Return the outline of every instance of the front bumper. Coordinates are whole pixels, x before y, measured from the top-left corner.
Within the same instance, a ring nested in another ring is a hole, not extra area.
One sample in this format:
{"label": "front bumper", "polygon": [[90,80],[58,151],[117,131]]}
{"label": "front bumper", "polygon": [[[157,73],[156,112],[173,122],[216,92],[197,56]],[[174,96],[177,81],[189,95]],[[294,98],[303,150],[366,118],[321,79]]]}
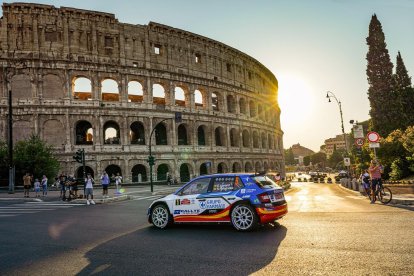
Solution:
{"label": "front bumper", "polygon": [[267,223],[272,222],[285,216],[288,212],[287,202],[283,204],[278,206],[266,207],[257,207],[256,210],[260,220],[260,223],[264,224]]}

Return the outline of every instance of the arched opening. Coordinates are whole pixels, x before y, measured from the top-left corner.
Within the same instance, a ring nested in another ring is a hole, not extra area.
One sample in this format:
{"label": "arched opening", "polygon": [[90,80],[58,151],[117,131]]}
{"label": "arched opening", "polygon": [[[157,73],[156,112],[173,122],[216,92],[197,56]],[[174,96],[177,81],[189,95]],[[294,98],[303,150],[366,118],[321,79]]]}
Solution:
{"label": "arched opening", "polygon": [[131,144],[144,145],[145,145],[145,130],[143,124],[140,122],[133,122],[130,127],[130,131],[129,133]]}
{"label": "arched opening", "polygon": [[132,182],[147,182],[147,175],[146,168],[145,166],[141,164],[138,164],[134,166],[131,171],[132,177]]}
{"label": "arched opening", "polygon": [[230,139],[231,147],[239,147],[239,131],[237,129],[233,128],[230,131]]}
{"label": "arched opening", "polygon": [[227,98],[227,108],[229,113],[235,113],[236,111],[235,99],[234,98],[232,95],[228,95]]}
{"label": "arched opening", "polygon": [[82,179],[82,180],[89,174],[91,174],[92,178],[95,178],[93,169],[88,166],[85,166],[85,176],[83,174],[83,167],[81,166],[77,168],[76,173],[76,178],[78,179]]}
{"label": "arched opening", "polygon": [[262,171],[262,167],[260,163],[260,162],[257,161],[255,164],[255,172],[259,172]]}
{"label": "arched opening", "polygon": [[272,136],[271,134],[268,134],[268,141],[269,149],[273,149],[274,148]]}
{"label": "arched opening", "polygon": [[217,169],[217,173],[226,173],[227,171],[227,167],[225,163],[222,162],[218,164]]}
{"label": "arched opening", "polygon": [[249,103],[250,113],[250,117],[252,117],[252,118],[256,116],[257,114],[256,104],[255,104],[253,100],[252,99]]}
{"label": "arched opening", "polygon": [[163,86],[159,84],[153,84],[152,90],[153,96],[153,103],[156,104],[160,105],[164,105],[166,104],[165,95],[165,90]]}
{"label": "arched opening", "polygon": [[119,173],[122,177],[122,172],[120,167],[116,165],[108,165],[105,170],[109,177],[111,182],[115,182],[115,176]]}
{"label": "arched opening", "polygon": [[101,85],[102,89],[101,92],[102,100],[105,101],[119,101],[119,92],[118,83],[114,80],[110,79],[106,79],[102,81]]}
{"label": "arched opening", "polygon": [[203,95],[201,91],[199,90],[195,90],[194,94],[195,104],[196,107],[202,107],[204,106]]}
{"label": "arched opening", "polygon": [[241,172],[241,166],[239,162],[234,162],[232,166],[232,172],[234,173]]}
{"label": "arched opening", "polygon": [[208,168],[207,163],[202,163],[200,166],[200,170],[199,174],[201,175],[205,175],[208,174]]}
{"label": "arched opening", "polygon": [[251,163],[250,162],[246,162],[245,165],[245,172],[253,172],[253,167]]}
{"label": "arched opening", "polygon": [[120,144],[120,131],[119,127],[117,123],[113,121],[109,121],[105,123],[103,128],[104,138],[104,144]]}
{"label": "arched opening", "polygon": [[167,164],[160,164],[157,169],[157,180],[160,181],[167,180],[167,175],[169,171],[168,166]]}
{"label": "arched opening", "polygon": [[76,140],[75,144],[78,145],[88,145],[93,144],[93,131],[92,126],[89,122],[85,121],[79,121],[76,125],[75,130]]}
{"label": "arched opening", "polygon": [[263,115],[264,113],[263,108],[261,104],[258,104],[257,107],[258,112],[258,116],[262,121],[263,119]]}
{"label": "arched opening", "polygon": [[158,123],[155,129],[156,146],[157,145],[167,145],[168,143],[167,137],[167,133],[165,125],[162,123]]}
{"label": "arched opening", "polygon": [[225,138],[224,129],[221,127],[217,127],[215,130],[215,145],[218,146],[226,146],[225,142]]}
{"label": "arched opening", "polygon": [[261,141],[262,147],[263,149],[267,149],[267,141],[265,133],[262,133],[261,136]]}
{"label": "arched opening", "polygon": [[130,81],[128,84],[128,102],[142,102],[143,100],[143,88],[141,83],[137,81]]}
{"label": "arched opening", "polygon": [[253,135],[253,148],[259,148],[259,136],[256,130],[255,132],[254,130]]}
{"label": "arched opening", "polygon": [[175,97],[175,104],[176,106],[180,106],[185,107],[186,105],[186,99],[184,90],[180,87],[175,87],[174,93]]}
{"label": "arched opening", "polygon": [[183,123],[182,124],[178,126],[178,145],[188,145],[187,134],[187,130]]}
{"label": "arched opening", "polygon": [[189,164],[182,164],[180,167],[180,182],[183,183],[188,182],[190,179],[190,171],[188,165]]}
{"label": "arched opening", "polygon": [[212,103],[212,109],[215,111],[219,111],[219,101],[218,97],[216,93],[212,93],[211,97]]}
{"label": "arched opening", "polygon": [[201,146],[205,146],[206,144],[205,133],[204,126],[199,126],[197,130],[198,145]]}
{"label": "arched opening", "polygon": [[248,130],[243,130],[242,134],[243,142],[243,147],[249,148],[250,146],[250,134]]}
{"label": "arched opening", "polygon": [[240,98],[239,103],[240,113],[242,114],[246,114],[247,108],[246,100],[244,98]]}
{"label": "arched opening", "polygon": [[87,78],[83,77],[78,77],[74,79],[72,83],[72,94],[74,99],[79,100],[92,100],[92,87],[91,80]]}

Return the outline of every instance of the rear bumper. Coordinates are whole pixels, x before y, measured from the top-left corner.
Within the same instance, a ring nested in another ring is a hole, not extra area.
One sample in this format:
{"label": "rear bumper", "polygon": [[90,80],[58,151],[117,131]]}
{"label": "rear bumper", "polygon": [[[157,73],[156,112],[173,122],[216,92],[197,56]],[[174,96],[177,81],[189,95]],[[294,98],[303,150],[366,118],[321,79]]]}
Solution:
{"label": "rear bumper", "polygon": [[288,208],[286,202],[285,204],[277,206],[271,207],[258,207],[257,206],[256,211],[262,224],[272,222],[276,220],[281,218],[288,213]]}

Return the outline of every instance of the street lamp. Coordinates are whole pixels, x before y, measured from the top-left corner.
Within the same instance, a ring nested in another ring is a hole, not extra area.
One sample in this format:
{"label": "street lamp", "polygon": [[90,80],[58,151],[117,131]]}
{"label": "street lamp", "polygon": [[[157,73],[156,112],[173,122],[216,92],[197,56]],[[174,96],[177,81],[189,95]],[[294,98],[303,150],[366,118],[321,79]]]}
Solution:
{"label": "street lamp", "polygon": [[344,137],[345,147],[346,154],[348,154],[348,149],[346,137],[345,130],[344,132],[343,115],[341,105],[341,101],[337,99],[337,98],[334,93],[330,92],[332,91],[327,91],[326,98],[328,98],[328,102],[331,102],[331,98],[334,98],[336,101],[339,107],[340,114],[341,120],[341,125],[343,137]]}

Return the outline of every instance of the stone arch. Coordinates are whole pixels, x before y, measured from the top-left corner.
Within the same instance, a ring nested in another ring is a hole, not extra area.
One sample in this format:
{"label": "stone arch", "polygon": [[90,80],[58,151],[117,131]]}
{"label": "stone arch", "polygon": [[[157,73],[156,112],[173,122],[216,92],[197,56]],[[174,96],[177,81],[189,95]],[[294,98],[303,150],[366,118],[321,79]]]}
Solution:
{"label": "stone arch", "polygon": [[215,146],[226,146],[226,137],[225,132],[223,127],[220,126],[215,128]]}
{"label": "stone arch", "polygon": [[243,147],[249,148],[251,145],[250,139],[250,135],[249,131],[245,129],[242,133]]}
{"label": "stone arch", "polygon": [[257,106],[257,115],[259,119],[264,120],[264,112],[262,104],[258,103]]}
{"label": "stone arch", "polygon": [[247,112],[247,104],[245,98],[241,97],[243,98],[240,98],[239,103],[239,107],[241,115],[242,114],[246,114]]}
{"label": "stone arch", "polygon": [[43,123],[43,140],[47,142],[49,144],[55,146],[61,146],[61,145],[66,143],[66,135],[64,130],[64,126],[60,121],[55,119],[50,119],[52,120],[48,120]]}
{"label": "stone arch", "polygon": [[132,181],[133,182],[139,182],[139,175],[141,175],[141,180],[142,182],[146,182],[148,181],[147,174],[147,170],[145,165],[141,164],[137,164],[131,169]]}
{"label": "stone arch", "polygon": [[255,163],[255,172],[259,172],[262,171],[262,166],[261,162],[257,161]]}
{"label": "stone arch", "polygon": [[253,167],[250,161],[248,161],[245,163],[244,170],[245,168],[245,172],[253,172]]}
{"label": "stone arch", "polygon": [[269,132],[268,137],[268,143],[269,149],[273,149],[274,148],[272,136]]}
{"label": "stone arch", "polygon": [[89,166],[85,166],[85,176],[83,174],[83,166],[79,166],[76,170],[76,177],[79,179],[83,179],[88,175],[86,174],[91,174],[92,178],[96,177],[95,176],[95,174],[94,170],[90,167]]}
{"label": "stone arch", "polygon": [[230,146],[233,147],[239,147],[240,143],[240,137],[239,130],[235,128],[231,128],[230,133]]}
{"label": "stone arch", "polygon": [[226,173],[228,172],[228,168],[226,163],[224,162],[220,162],[217,166],[217,173]]}
{"label": "stone arch", "polygon": [[170,170],[168,164],[163,163],[157,166],[157,168],[156,173],[157,171],[157,181],[163,181],[167,180],[167,175],[169,174]]}
{"label": "stone arch", "polygon": [[13,76],[11,80],[11,84],[12,98],[15,99],[24,98],[29,99],[27,98],[32,98],[32,87],[31,83],[30,76],[25,74],[18,74]]}
{"label": "stone arch", "polygon": [[253,132],[253,148],[259,148],[259,136],[257,131],[255,129]]}
{"label": "stone arch", "polygon": [[110,78],[105,78],[101,83],[101,93],[102,101],[119,101],[120,99],[118,83],[114,80]]}
{"label": "stone arch", "polygon": [[29,121],[25,120],[21,120],[13,122],[13,142],[15,142],[25,140],[29,138],[33,133],[33,123]]}
{"label": "stone arch", "polygon": [[249,105],[249,109],[250,117],[252,117],[253,118],[257,116],[257,108],[255,102],[252,100],[250,100]]}
{"label": "stone arch", "polygon": [[189,135],[187,130],[187,126],[184,124],[180,124],[177,129],[177,144],[180,145],[189,145]]}
{"label": "stone arch", "polygon": [[212,109],[215,111],[219,111],[220,109],[220,98],[218,93],[217,92],[213,92],[211,95],[211,99]]}
{"label": "stone arch", "polygon": [[267,149],[268,147],[267,138],[265,133],[263,131],[261,134],[261,146],[263,149]]}
{"label": "stone arch", "polygon": [[204,175],[209,173],[208,170],[207,162],[205,162],[201,164],[199,170],[199,175]]}
{"label": "stone arch", "polygon": [[200,125],[197,129],[197,137],[198,145],[201,146],[205,146],[207,145],[206,128],[208,128],[204,125]]}
{"label": "stone arch", "polygon": [[154,83],[152,87],[152,89],[153,103],[159,105],[166,105],[166,90],[164,86],[162,84],[158,83]]}
{"label": "stone arch", "polygon": [[143,88],[142,84],[138,81],[133,80],[133,81],[128,82],[128,102],[143,102]]}
{"label": "stone arch", "polygon": [[184,163],[180,165],[179,174],[179,178],[181,183],[184,183],[189,181],[191,177],[191,168],[190,164],[186,163]]}
{"label": "stone arch", "polygon": [[84,145],[93,144],[93,129],[91,123],[87,121],[83,120],[76,122],[75,129],[75,144],[78,145]]}
{"label": "stone arch", "polygon": [[104,144],[120,144],[120,128],[117,122],[113,121],[108,121],[104,124],[103,129]]}
{"label": "stone arch", "polygon": [[114,182],[115,181],[115,177],[117,174],[118,172],[122,177],[122,172],[121,168],[117,165],[113,164],[109,164],[105,169],[105,170],[108,175],[110,179],[110,182]]}
{"label": "stone arch", "polygon": [[72,95],[74,99],[81,100],[91,100],[92,98],[92,83],[90,79],[85,77],[86,76],[77,76],[72,79]]}
{"label": "stone arch", "polygon": [[158,145],[168,145],[168,141],[167,130],[166,125],[163,123],[158,123],[155,128],[155,144]]}
{"label": "stone arch", "polygon": [[43,83],[42,92],[42,97],[45,99],[61,99],[65,97],[63,89],[63,85],[61,80],[59,76],[52,74],[48,74],[43,76],[43,80],[42,85]]}
{"label": "stone arch", "polygon": [[130,132],[129,130],[130,143],[132,144],[141,145],[145,145],[145,129],[143,123],[138,121],[134,121],[130,126]]}
{"label": "stone arch", "polygon": [[205,107],[205,96],[203,92],[201,91],[203,90],[196,89],[194,92],[194,96],[195,106],[198,107]]}
{"label": "stone arch", "polygon": [[174,94],[175,106],[179,106],[184,107],[188,106],[189,98],[188,94],[187,89],[181,86],[176,86],[174,89]]}
{"label": "stone arch", "polygon": [[227,95],[227,110],[228,108],[227,112],[232,113],[236,113],[236,101],[234,96],[232,95]]}
{"label": "stone arch", "polygon": [[232,166],[232,172],[234,173],[241,172],[241,164],[238,162],[234,162]]}

